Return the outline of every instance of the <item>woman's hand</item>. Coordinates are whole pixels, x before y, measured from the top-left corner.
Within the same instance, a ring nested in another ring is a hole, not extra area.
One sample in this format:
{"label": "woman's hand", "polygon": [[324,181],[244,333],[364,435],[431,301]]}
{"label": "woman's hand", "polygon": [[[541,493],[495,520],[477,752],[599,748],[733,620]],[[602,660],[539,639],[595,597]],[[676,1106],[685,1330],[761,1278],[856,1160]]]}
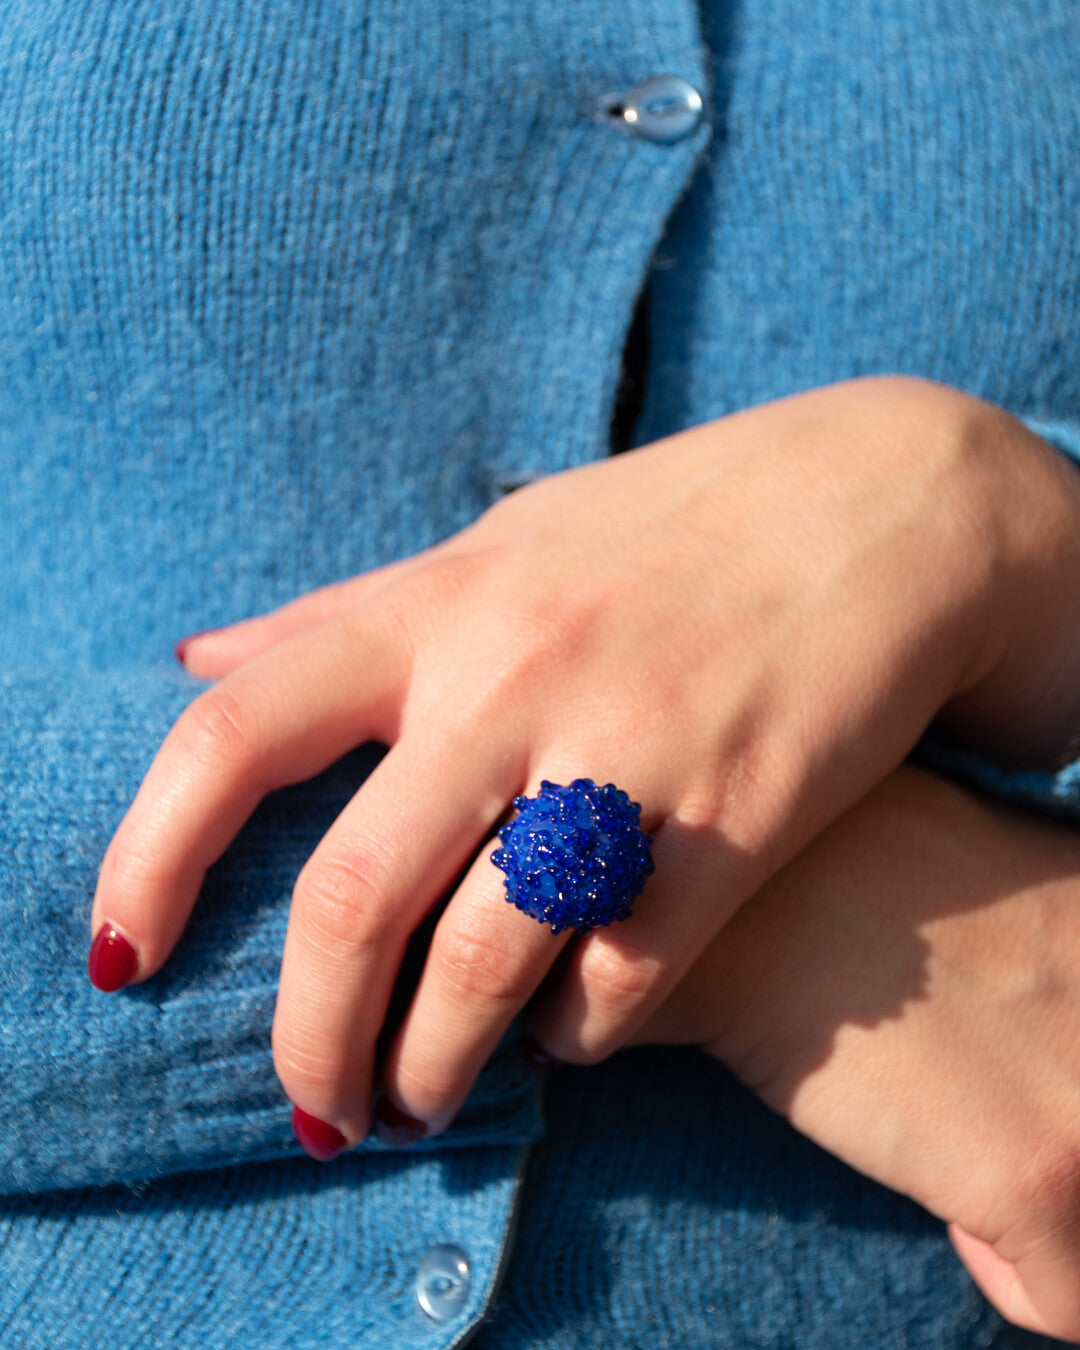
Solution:
{"label": "woman's hand", "polygon": [[797,1128],[862,1172],[911,1196],[947,1222],[955,1246],[978,1285],[1007,1318],[1038,1332],[1080,1341],[1080,832],[983,803],[921,770],[901,768],[808,847],[733,918],[635,1040],[702,1043]]}
{"label": "woman's hand", "polygon": [[[641,802],[657,868],[629,921],[590,934],[570,951],[539,1031],[548,1050],[580,1063],[611,1053],[657,1008],[744,899],[901,760],[943,704],[961,730],[1001,749],[1060,750],[1077,725],[1080,659],[1069,638],[1080,631],[1080,503],[1073,470],[1023,427],[990,405],[923,380],[856,380],[753,409],[634,452],[540,481],[500,503],[463,533],[422,555],[299,599],[276,613],[191,641],[185,655],[191,672],[220,681],[194,701],[169,734],[104,858],[92,915],[95,933],[108,923],[133,943],[140,980],[163,964],[186,922],[204,876],[266,792],[312,776],[365,739],[394,746],[304,866],[293,896],[273,1038],[276,1067],[289,1098],[354,1143],[368,1130],[375,1042],[407,939],[487,838],[515,793],[582,776],[613,781]],[[445,1129],[502,1033],[568,944],[508,905],[486,845],[438,922],[422,979],[385,1064],[381,1133],[402,1139]]]}

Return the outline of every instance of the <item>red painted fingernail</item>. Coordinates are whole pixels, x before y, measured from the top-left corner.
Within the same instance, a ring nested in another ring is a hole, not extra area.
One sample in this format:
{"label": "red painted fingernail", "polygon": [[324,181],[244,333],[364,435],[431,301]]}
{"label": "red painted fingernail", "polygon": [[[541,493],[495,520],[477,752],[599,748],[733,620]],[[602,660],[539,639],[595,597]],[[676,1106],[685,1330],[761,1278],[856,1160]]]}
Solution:
{"label": "red painted fingernail", "polygon": [[347,1141],[344,1135],[332,1125],[294,1106],[292,1114],[292,1129],[298,1141],[309,1156],[321,1162],[328,1162],[337,1157],[347,1146]]}
{"label": "red painted fingernail", "polygon": [[424,1137],[427,1131],[427,1126],[398,1108],[384,1095],[379,1101],[374,1113],[373,1130],[380,1142],[394,1148],[403,1148],[417,1142]]}
{"label": "red painted fingernail", "polygon": [[177,642],[174,648],[174,656],[178,663],[183,664],[188,647],[192,641],[216,630],[211,629],[209,630],[202,630],[184,637]]}
{"label": "red painted fingernail", "polygon": [[113,992],[127,985],[135,974],[138,966],[137,954],[131,943],[112,926],[105,924],[99,930],[91,946],[88,958],[88,973],[91,983],[100,991]]}
{"label": "red painted fingernail", "polygon": [[545,1071],[554,1069],[562,1066],[565,1062],[546,1051],[532,1035],[525,1035],[521,1042],[523,1052],[528,1060],[537,1068]]}

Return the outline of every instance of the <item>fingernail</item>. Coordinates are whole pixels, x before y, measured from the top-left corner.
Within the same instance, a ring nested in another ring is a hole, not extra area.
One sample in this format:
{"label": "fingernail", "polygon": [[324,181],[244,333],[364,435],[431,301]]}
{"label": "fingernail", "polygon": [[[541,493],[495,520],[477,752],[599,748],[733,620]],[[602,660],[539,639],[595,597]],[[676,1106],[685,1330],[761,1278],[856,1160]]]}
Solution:
{"label": "fingernail", "polygon": [[111,925],[105,924],[99,930],[91,946],[88,958],[88,976],[94,987],[103,992],[113,992],[127,985],[135,974],[138,966],[138,956],[132,944]]}
{"label": "fingernail", "polygon": [[427,1131],[426,1125],[398,1108],[384,1095],[379,1101],[374,1112],[373,1130],[380,1142],[394,1148],[404,1148],[422,1139]]}
{"label": "fingernail", "polygon": [[184,637],[177,642],[174,648],[174,656],[178,663],[183,664],[188,647],[192,641],[216,630],[211,629],[209,630],[202,630]]}
{"label": "fingernail", "polygon": [[525,1035],[522,1040],[522,1050],[528,1060],[538,1069],[548,1071],[562,1066],[565,1062],[546,1051],[532,1035]]}
{"label": "fingernail", "polygon": [[328,1162],[337,1157],[347,1146],[347,1141],[344,1135],[332,1125],[294,1106],[292,1114],[292,1129],[298,1141],[309,1156],[321,1162]]}

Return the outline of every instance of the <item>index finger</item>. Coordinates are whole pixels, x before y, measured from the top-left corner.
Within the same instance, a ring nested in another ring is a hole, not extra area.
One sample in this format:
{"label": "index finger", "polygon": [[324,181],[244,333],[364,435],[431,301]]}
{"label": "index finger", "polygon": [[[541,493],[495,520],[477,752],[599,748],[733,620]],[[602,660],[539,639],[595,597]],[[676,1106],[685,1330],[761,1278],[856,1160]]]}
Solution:
{"label": "index finger", "polygon": [[222,854],[263,797],[272,790],[310,778],[365,740],[393,741],[411,669],[411,651],[404,626],[382,607],[366,615],[332,620],[289,639],[245,665],[199,696],[183,713],[168,734],[104,856],[92,908],[93,957],[112,931],[126,939],[134,953],[134,967],[125,981],[146,978],[163,964],[185,927],[207,870]]}

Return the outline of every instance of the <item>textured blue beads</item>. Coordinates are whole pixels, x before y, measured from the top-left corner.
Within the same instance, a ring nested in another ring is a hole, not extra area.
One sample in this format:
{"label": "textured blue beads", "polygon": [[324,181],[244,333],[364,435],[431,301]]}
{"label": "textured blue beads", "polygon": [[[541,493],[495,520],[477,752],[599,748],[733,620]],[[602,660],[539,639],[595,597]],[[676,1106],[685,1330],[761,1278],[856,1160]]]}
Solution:
{"label": "textured blue beads", "polygon": [[519,815],[498,832],[503,847],[492,853],[492,863],[506,873],[507,900],[525,913],[550,927],[555,934],[573,926],[581,933],[629,917],[632,905],[654,867],[650,851],[651,837],[640,830],[640,806],[612,784],[599,787],[590,779],[575,779],[567,788],[544,780],[536,798],[516,797],[513,803]]}

